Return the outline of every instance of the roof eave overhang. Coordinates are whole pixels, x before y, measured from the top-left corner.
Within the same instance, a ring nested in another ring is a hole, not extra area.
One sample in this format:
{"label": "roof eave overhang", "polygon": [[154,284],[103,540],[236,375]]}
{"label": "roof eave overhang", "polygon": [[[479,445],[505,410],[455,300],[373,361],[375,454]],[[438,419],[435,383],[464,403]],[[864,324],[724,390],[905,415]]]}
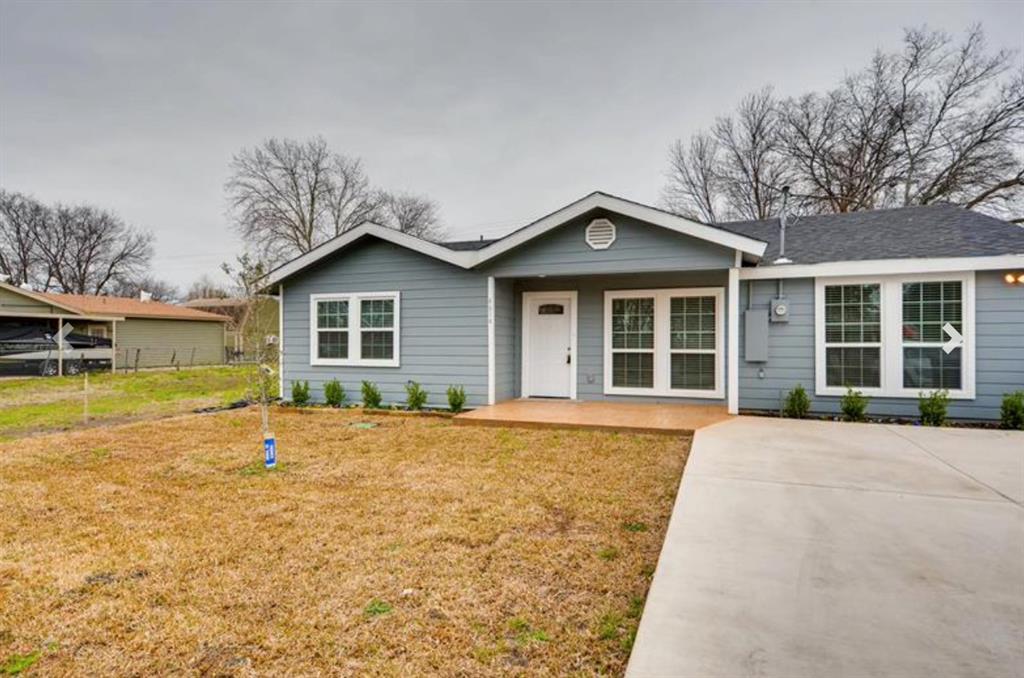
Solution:
{"label": "roof eave overhang", "polygon": [[366,222],[278,267],[267,275],[260,290],[270,293],[286,279],[324,258],[347,247],[365,236],[375,237],[426,255],[464,269],[474,268],[532,240],[594,209],[603,209],[662,227],[674,232],[717,244],[738,251],[748,260],[759,260],[768,246],[765,242],[694,221],[667,212],[602,193],[592,193],[479,250],[456,251],[426,240],[371,222]]}
{"label": "roof eave overhang", "polygon": [[280,266],[268,274],[262,287],[262,291],[270,291],[286,279],[329,255],[347,247],[363,237],[370,236],[410,249],[462,268],[471,268],[476,258],[476,252],[454,251],[432,242],[371,222],[364,223]]}
{"label": "roof eave overhang", "polygon": [[788,264],[741,268],[739,274],[741,280],[778,279],[841,276],[892,275],[937,272],[976,271],[1024,268],[1024,253],[999,255],[934,258],[906,258],[852,261],[842,261],[811,264]]}

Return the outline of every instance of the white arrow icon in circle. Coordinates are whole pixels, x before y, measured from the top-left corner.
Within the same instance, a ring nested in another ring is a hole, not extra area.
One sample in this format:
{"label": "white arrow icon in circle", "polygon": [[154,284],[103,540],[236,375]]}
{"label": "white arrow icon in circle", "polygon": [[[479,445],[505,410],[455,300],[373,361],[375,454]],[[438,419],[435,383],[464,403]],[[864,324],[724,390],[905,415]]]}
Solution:
{"label": "white arrow icon in circle", "polygon": [[946,323],[943,327],[944,332],[950,337],[942,348],[947,355],[957,348],[963,347],[964,339],[961,333],[953,326],[949,323]]}

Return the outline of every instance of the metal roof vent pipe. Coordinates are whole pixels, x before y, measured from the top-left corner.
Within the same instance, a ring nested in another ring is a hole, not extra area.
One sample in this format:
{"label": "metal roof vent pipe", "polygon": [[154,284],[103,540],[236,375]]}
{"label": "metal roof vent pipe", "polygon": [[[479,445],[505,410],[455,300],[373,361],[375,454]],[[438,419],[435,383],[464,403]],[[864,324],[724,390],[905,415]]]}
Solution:
{"label": "metal roof vent pipe", "polygon": [[779,256],[772,263],[776,265],[789,264],[793,262],[785,256],[787,216],[787,207],[790,190],[790,186],[783,186],[782,191],[782,205],[779,218],[780,224]]}

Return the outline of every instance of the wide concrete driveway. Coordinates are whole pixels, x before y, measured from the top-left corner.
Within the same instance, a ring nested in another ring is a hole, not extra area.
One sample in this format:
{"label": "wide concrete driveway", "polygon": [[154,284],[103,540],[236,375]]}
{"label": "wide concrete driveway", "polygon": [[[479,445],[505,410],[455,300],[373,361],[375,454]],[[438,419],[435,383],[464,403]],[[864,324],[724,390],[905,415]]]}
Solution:
{"label": "wide concrete driveway", "polygon": [[706,677],[774,676],[780,678],[889,676],[934,678],[956,676],[1024,676],[1024,433],[892,426],[742,417],[697,431],[626,675]]}

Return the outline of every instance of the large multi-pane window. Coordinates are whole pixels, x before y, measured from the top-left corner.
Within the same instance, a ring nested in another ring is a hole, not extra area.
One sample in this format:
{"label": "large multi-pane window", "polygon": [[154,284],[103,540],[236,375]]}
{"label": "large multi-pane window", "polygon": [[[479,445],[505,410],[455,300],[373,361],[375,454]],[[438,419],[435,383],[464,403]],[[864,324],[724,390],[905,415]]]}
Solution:
{"label": "large multi-pane window", "polygon": [[877,284],[854,284],[850,285],[826,285],[825,290],[825,321],[826,385],[832,387],[860,387],[875,388],[881,386],[881,287]]}
{"label": "large multi-pane window", "polygon": [[611,315],[612,359],[612,385],[617,388],[653,388],[654,380],[654,309],[655,301],[653,297],[613,298]]}
{"label": "large multi-pane window", "polygon": [[606,292],[606,367],[605,392],[612,394],[649,395],[669,395],[721,397],[722,340],[720,322],[722,290],[716,288]]}
{"label": "large multi-pane window", "polygon": [[974,394],[972,313],[974,292],[973,275],[969,273],[946,273],[940,274],[895,275],[872,278],[819,279],[816,285],[816,328],[818,347],[816,362],[816,390],[821,395],[841,395],[849,386],[863,391],[868,395],[913,398],[930,391],[947,390],[953,398],[970,398]]}
{"label": "large multi-pane window", "polygon": [[311,295],[311,364],[335,365],[398,366],[398,293],[356,294],[325,294]]}
{"label": "large multi-pane window", "polygon": [[961,281],[906,282],[902,286],[902,331],[903,387],[908,388],[941,389],[959,390],[962,386],[962,347],[956,346],[948,352],[943,348],[952,335],[944,328],[948,325],[961,335],[963,331],[963,290]]}

